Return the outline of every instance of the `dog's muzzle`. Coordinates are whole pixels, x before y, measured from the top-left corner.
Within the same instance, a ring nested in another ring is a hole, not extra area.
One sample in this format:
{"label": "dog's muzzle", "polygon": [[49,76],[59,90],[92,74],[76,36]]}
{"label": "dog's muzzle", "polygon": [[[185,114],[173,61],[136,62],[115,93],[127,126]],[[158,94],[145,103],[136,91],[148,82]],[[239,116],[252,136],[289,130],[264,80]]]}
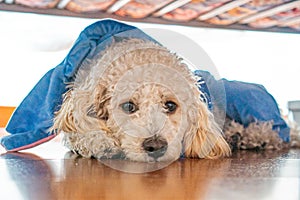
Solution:
{"label": "dog's muzzle", "polygon": [[156,159],[164,155],[167,150],[168,146],[167,140],[160,136],[154,135],[153,137],[147,138],[146,138],[142,144],[143,149],[144,149],[149,156],[154,158],[155,159]]}

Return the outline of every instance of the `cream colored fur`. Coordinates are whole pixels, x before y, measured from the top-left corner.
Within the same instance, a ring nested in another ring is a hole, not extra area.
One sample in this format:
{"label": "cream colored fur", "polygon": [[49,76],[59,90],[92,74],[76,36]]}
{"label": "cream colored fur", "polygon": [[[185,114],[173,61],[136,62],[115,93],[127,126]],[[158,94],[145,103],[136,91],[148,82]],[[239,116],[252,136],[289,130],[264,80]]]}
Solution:
{"label": "cream colored fur", "polygon": [[244,150],[280,150],[288,148],[300,148],[300,133],[298,125],[290,121],[287,121],[288,126],[290,127],[290,142],[284,142],[280,137],[277,131],[273,130],[273,121],[256,121],[251,123],[246,127],[238,123],[233,120],[227,118],[223,129],[225,140],[228,142],[232,149],[239,150],[239,149]]}
{"label": "cream colored fur", "polygon": [[[214,117],[205,104],[199,100],[200,92],[196,85],[196,81],[192,73],[179,57],[172,53],[167,49],[151,42],[134,39],[129,39],[111,45],[95,60],[84,63],[78,72],[74,82],[69,85],[69,91],[65,94],[61,109],[57,112],[52,129],[65,134],[65,145],[72,150],[85,157],[112,158],[116,155],[135,161],[171,161],[179,158],[182,150],[187,157],[204,158],[218,158],[230,155],[230,148],[222,136],[222,131],[215,122]],[[157,134],[168,142],[168,146],[164,155],[156,159],[148,155],[142,147],[143,140]],[[120,107],[122,102],[133,101],[138,107],[138,111],[131,114],[125,113]],[[168,113],[164,105],[168,100],[177,103],[177,110],[173,113]]]}

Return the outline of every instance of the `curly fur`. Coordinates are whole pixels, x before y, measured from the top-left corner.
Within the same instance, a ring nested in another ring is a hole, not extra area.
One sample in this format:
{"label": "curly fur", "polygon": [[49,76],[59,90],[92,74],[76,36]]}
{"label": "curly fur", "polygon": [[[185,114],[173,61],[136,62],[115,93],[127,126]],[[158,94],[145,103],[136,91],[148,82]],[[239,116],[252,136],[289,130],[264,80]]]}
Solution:
{"label": "curly fur", "polygon": [[225,124],[224,131],[226,141],[229,143],[232,149],[257,149],[255,150],[264,149],[271,149],[280,150],[286,146],[282,139],[279,136],[277,132],[272,129],[273,124],[271,121],[263,122],[259,122],[259,121],[251,123],[246,127],[234,121],[227,120]]}
{"label": "curly fur", "polygon": [[[65,145],[75,152],[85,157],[112,158],[116,155],[121,155],[128,159],[138,161],[165,161],[178,159],[183,149],[186,157],[208,158],[212,159],[230,155],[230,148],[222,136],[222,131],[215,122],[214,117],[208,109],[206,104],[200,101],[199,97],[200,93],[196,85],[196,81],[192,73],[180,58],[165,48],[152,42],[135,39],[131,39],[114,43],[105,50],[97,59],[84,63],[78,72],[74,82],[70,84],[68,92],[64,95],[64,99],[60,109],[56,114],[52,129],[65,134]],[[157,134],[168,142],[168,147],[164,155],[155,159],[147,154],[142,147],[143,140]],[[120,110],[120,103],[128,100],[136,102],[139,107],[139,111],[129,115]],[[175,113],[167,114],[163,103],[170,100],[175,101],[178,107]]]}
{"label": "curly fur", "polygon": [[291,148],[300,148],[300,133],[298,125],[289,121],[286,122],[289,124],[290,130],[290,142],[288,143],[283,141],[280,137],[277,131],[273,131],[273,121],[256,121],[251,123],[246,127],[226,117],[225,123],[223,129],[225,139],[228,143],[232,150],[279,150]]}

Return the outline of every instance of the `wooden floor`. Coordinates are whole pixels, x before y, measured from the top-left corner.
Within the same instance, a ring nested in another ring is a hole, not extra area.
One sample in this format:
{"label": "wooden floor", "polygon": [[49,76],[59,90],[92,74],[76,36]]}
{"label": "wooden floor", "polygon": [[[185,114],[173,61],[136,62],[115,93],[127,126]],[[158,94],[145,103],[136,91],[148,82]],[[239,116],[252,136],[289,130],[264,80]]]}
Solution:
{"label": "wooden floor", "polygon": [[[77,158],[60,144],[60,139],[58,138],[47,143],[21,153],[12,153],[2,154],[5,150],[1,149],[0,164],[0,199],[16,200],[21,199],[35,200],[60,199],[74,200],[79,199],[131,199],[144,200],[149,199],[153,200],[160,199],[196,199],[245,200],[249,199],[254,200],[273,200],[277,199],[300,200],[300,150],[290,150],[278,152],[259,152],[243,151],[235,153],[231,158],[219,160],[181,159],[160,170],[147,173],[127,173],[115,170],[94,159]],[[133,166],[131,162],[119,161],[116,165]],[[139,168],[143,167],[147,168],[148,164],[138,164]]]}

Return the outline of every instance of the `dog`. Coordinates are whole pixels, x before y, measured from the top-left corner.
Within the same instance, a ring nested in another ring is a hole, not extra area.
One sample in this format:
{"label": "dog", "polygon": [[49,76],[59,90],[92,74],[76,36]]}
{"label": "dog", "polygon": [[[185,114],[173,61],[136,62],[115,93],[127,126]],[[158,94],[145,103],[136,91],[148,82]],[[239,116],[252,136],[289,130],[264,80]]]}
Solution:
{"label": "dog", "polygon": [[171,52],[166,48],[151,41],[132,38],[113,43],[104,50],[96,59],[84,62],[79,69],[73,82],[68,84],[68,90],[64,95],[61,107],[55,114],[54,122],[51,130],[64,134],[64,144],[75,153],[85,157],[94,157],[100,159],[106,159],[121,158],[141,162],[172,161],[177,159],[181,156],[192,158],[202,158],[215,159],[228,156],[232,153],[230,147],[223,137],[222,132],[207,104],[201,97],[202,93],[197,86],[197,79],[182,58]]}

